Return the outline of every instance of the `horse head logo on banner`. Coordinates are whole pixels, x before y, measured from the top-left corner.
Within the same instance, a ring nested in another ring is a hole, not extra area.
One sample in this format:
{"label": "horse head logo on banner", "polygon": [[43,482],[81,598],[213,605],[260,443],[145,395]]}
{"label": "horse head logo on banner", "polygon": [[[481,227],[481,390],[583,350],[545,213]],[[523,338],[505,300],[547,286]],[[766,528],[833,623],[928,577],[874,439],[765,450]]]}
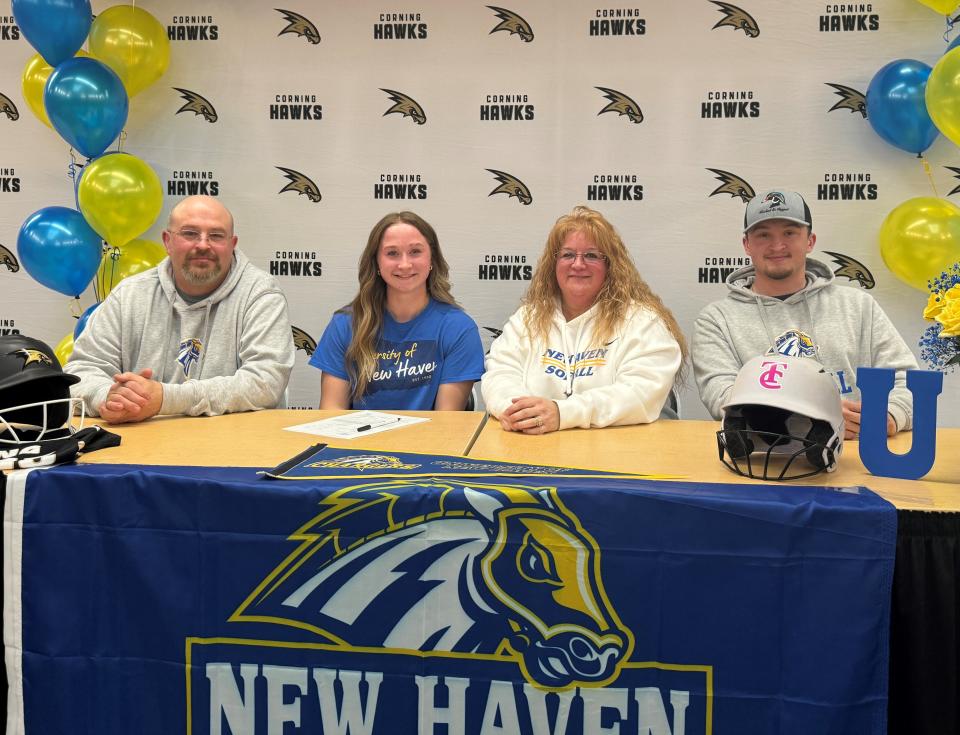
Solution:
{"label": "horse head logo on banner", "polygon": [[560,500],[554,488],[434,479],[382,480],[338,489],[320,502],[322,511],[288,538],[301,543],[244,601],[229,620],[276,623],[309,631],[341,647],[412,652],[442,651],[468,658],[475,654],[496,655],[515,660],[525,680],[540,687],[559,690],[577,686],[602,686],[616,678],[622,664],[629,660],[635,642],[609,601],[601,577],[600,550],[595,540]]}

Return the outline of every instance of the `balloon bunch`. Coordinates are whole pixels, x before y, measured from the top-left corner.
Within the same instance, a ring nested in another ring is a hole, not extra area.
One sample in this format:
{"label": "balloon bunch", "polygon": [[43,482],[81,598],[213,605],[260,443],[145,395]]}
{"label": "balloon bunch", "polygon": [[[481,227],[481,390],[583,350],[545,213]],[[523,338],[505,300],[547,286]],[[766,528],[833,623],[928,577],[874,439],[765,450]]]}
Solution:
{"label": "balloon bunch", "polygon": [[[12,11],[23,35],[38,52],[29,59],[22,74],[22,93],[34,115],[87,159],[86,165],[70,165],[77,209],[53,206],[44,208],[27,217],[18,234],[18,252],[28,274],[45,286],[76,299],[99,272],[95,289],[102,299],[120,279],[158,263],[165,255],[161,245],[135,239],[153,224],[162,207],[162,189],[157,175],[147,163],[127,153],[105,151],[122,133],[127,120],[130,99],[161,77],[169,64],[170,46],[163,26],[148,11],[129,5],[112,6],[93,19],[89,0],[11,0]],[[85,311],[78,325],[79,329],[96,304]],[[88,39],[88,52],[79,48]]]}
{"label": "balloon bunch", "polygon": [[[900,59],[886,64],[875,74],[868,87],[866,98],[869,124],[881,138],[896,147],[919,156],[942,134],[956,145],[960,143],[960,38],[954,40],[933,67],[915,59]],[[960,260],[960,208],[943,197],[914,197],[901,203],[888,214],[880,228],[880,252],[885,263],[892,273],[905,283],[926,292],[928,281]],[[948,30],[955,22],[948,17],[957,10],[960,0],[918,0],[923,4],[947,16]],[[924,159],[924,166],[929,176],[929,165]]]}

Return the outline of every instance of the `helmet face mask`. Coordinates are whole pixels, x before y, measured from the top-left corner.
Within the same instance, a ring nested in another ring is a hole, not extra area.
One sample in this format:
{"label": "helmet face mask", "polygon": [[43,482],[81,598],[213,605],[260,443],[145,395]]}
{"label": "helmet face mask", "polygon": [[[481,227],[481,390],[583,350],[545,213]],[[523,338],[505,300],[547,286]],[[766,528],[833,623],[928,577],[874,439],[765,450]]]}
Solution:
{"label": "helmet face mask", "polygon": [[741,368],[724,410],[722,429],[716,433],[720,459],[731,471],[744,476],[769,481],[793,480],[811,476],[823,471],[834,472],[842,447],[844,428],[841,401],[834,379],[813,359],[777,355],[753,358]]}
{"label": "helmet face mask", "polygon": [[[41,341],[22,335],[7,335],[0,337],[0,446],[30,444],[64,438],[83,427],[84,413],[82,399],[70,397],[70,386],[80,380],[76,376],[65,374],[51,348]],[[74,428],[73,419],[75,413],[79,413],[79,425]]]}

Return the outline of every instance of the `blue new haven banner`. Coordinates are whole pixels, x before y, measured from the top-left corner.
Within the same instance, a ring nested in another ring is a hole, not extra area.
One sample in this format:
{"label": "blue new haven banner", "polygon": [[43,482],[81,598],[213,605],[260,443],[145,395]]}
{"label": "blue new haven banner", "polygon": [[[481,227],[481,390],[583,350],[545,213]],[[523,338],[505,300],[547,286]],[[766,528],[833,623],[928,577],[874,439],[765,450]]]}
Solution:
{"label": "blue new haven banner", "polygon": [[572,735],[576,734],[655,735],[885,733],[889,606],[896,524],[894,508],[865,489],[679,484],[631,478],[540,476],[349,477],[271,482],[249,470],[87,465],[18,473],[7,478],[4,535],[5,637],[12,732],[32,734],[187,733],[191,735]]}

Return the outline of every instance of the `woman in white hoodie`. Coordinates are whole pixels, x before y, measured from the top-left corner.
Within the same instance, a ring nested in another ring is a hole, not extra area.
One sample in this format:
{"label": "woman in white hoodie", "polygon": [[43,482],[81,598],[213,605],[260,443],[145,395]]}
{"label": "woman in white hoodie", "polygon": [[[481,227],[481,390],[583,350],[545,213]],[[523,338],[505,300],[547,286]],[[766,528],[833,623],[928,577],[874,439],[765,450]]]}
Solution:
{"label": "woman in white hoodie", "polygon": [[600,213],[581,205],[559,219],[551,230],[520,309],[514,313],[491,348],[481,386],[487,409],[499,419],[504,430],[538,434],[574,427],[599,427],[653,422],[657,419],[687,355],[686,342],[674,317],[640,276],[619,234]]}

